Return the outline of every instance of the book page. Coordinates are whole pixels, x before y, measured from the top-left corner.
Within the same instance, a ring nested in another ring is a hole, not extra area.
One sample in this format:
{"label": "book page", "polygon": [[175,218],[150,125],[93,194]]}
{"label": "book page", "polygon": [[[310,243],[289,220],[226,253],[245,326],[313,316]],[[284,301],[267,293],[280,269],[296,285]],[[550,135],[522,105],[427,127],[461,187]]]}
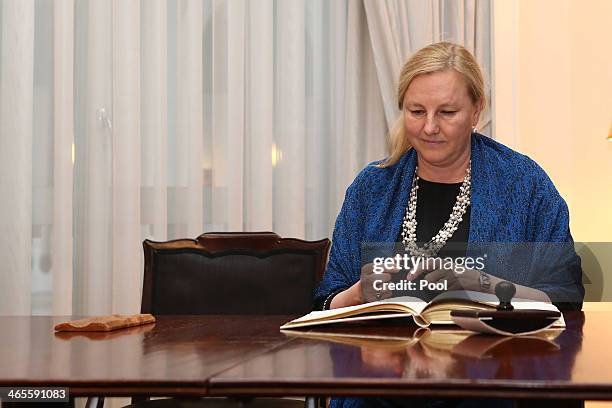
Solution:
{"label": "book page", "polygon": [[444,302],[445,303],[457,300],[467,301],[482,304],[497,306],[499,302],[497,296],[492,294],[468,290],[457,290],[453,291],[447,291],[440,294],[433,298],[429,303],[430,305]]}
{"label": "book page", "polygon": [[[474,302],[480,304],[497,307],[499,300],[496,295],[487,293],[467,290],[459,290],[457,291],[448,291],[436,296],[430,301],[428,306],[441,303],[452,303],[456,300]],[[521,310],[530,309],[541,310],[558,311],[558,309],[551,303],[519,298],[512,298],[512,304],[515,309]]]}
{"label": "book page", "polygon": [[390,298],[380,301],[372,302],[359,305],[320,311],[314,311],[306,315],[296,319],[282,326],[281,328],[302,327],[307,325],[322,324],[343,321],[349,321],[395,317],[394,315],[419,315],[428,304],[423,301],[414,297],[403,296],[405,297]]}
{"label": "book page", "polygon": [[[496,295],[474,291],[463,290],[457,291],[450,291],[442,293],[434,298],[425,308],[422,312],[424,318],[433,324],[453,324],[450,314],[450,310],[493,310],[499,305],[499,300]],[[538,310],[559,311],[553,304],[544,302],[518,298],[513,298],[512,304],[516,310],[525,310],[529,309]],[[565,323],[562,315],[554,324],[553,327],[565,327]]]}

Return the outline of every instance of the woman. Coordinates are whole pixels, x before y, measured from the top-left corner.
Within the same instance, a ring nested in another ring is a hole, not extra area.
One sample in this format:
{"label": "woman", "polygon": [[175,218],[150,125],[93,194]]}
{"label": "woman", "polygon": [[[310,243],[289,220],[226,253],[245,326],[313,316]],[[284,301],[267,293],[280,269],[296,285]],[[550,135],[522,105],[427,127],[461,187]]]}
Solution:
{"label": "woman", "polygon": [[[366,166],[347,190],[344,203],[335,225],[332,248],[326,272],[316,294],[319,307],[334,308],[358,304],[391,296],[392,292],[378,290],[373,283],[374,279],[391,280],[398,271],[393,269],[374,275],[369,259],[362,259],[362,244],[381,242],[400,242],[411,255],[440,256],[450,244],[465,243],[464,248],[469,253],[473,248],[491,243],[554,243],[543,248],[528,248],[532,257],[536,251],[544,258],[562,260],[563,266],[534,274],[534,268],[526,269],[508,267],[501,262],[502,256],[488,263],[485,271],[472,269],[460,274],[450,269],[430,271],[420,269],[411,279],[419,276],[431,282],[447,282],[452,287],[493,293],[495,285],[502,280],[512,281],[517,288],[516,297],[554,302],[564,308],[580,309],[584,293],[581,278],[580,261],[573,249],[567,206],[544,171],[532,160],[475,131],[485,100],[484,81],[480,68],[472,55],[463,46],[442,42],[425,47],[414,54],[403,67],[399,78],[398,103],[403,115],[391,131],[392,149],[388,159]],[[334,406],[361,406],[349,404],[336,401]],[[515,248],[505,248],[497,253],[513,252]]]}

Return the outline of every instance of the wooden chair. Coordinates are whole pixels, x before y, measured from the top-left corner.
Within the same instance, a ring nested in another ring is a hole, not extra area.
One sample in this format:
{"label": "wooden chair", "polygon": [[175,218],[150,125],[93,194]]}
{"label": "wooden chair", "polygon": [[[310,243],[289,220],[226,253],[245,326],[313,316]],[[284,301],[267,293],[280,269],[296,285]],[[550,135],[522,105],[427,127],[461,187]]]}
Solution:
{"label": "wooden chair", "polygon": [[[313,242],[289,238],[282,238],[273,232],[229,232],[225,233],[206,233],[194,240],[188,239],[160,242],[145,240],[143,244],[145,261],[141,312],[157,315],[175,314],[305,314],[313,309],[313,293],[324,273],[330,246],[328,239]],[[314,407],[318,404],[315,398],[308,398],[304,401],[283,399],[256,399],[238,400],[211,398],[183,401],[175,399],[147,401],[143,398],[133,398],[131,407],[166,407],[173,406],[217,408],[258,407]]]}
{"label": "wooden chair", "polygon": [[302,314],[312,311],[313,293],[324,272],[330,243],[328,239],[312,242],[288,238],[284,239],[272,232],[260,233],[230,232],[226,233],[206,233],[194,240],[186,239],[164,242],[155,242],[147,240],[143,242],[145,261],[141,312],[157,315],[174,314]]}

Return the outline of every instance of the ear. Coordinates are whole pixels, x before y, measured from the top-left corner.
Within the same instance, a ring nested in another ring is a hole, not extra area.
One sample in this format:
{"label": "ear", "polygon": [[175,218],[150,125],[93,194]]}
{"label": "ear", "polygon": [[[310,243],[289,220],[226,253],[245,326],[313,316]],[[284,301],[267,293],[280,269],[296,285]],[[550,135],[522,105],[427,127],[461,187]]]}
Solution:
{"label": "ear", "polygon": [[484,100],[478,100],[474,105],[474,109],[475,107],[472,117],[472,127],[476,127],[478,125],[481,112],[484,110]]}

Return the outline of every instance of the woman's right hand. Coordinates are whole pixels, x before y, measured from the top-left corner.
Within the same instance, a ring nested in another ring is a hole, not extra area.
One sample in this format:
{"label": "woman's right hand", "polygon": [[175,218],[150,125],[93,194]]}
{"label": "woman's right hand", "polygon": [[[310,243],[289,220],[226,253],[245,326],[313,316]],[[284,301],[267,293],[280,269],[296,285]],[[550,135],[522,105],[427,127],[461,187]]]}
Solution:
{"label": "woman's right hand", "polygon": [[395,274],[399,273],[402,269],[394,268],[384,268],[384,271],[380,272],[374,272],[374,268],[372,262],[363,266],[361,269],[360,283],[361,282],[362,303],[372,302],[389,298],[393,296],[393,291],[389,290],[383,283],[390,282]]}
{"label": "woman's right hand", "polygon": [[[374,273],[373,263],[365,264],[361,269],[360,280],[350,287],[334,296],[330,304],[331,309],[342,307],[351,306],[388,298],[392,296],[392,291],[388,290],[377,290],[380,284],[391,281],[393,275],[401,271],[400,269],[392,268],[385,268],[384,272],[380,273]],[[382,281],[375,285],[375,281],[378,280]]]}

